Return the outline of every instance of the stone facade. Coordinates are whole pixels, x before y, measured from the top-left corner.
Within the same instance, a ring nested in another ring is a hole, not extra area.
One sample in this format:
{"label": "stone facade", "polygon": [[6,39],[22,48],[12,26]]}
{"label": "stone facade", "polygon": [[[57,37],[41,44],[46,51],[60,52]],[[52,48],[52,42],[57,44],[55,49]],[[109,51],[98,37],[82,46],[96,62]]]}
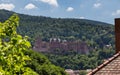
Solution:
{"label": "stone facade", "polygon": [[43,52],[50,51],[57,49],[63,50],[66,51],[72,50],[78,53],[88,54],[86,53],[88,53],[90,49],[89,48],[85,42],[77,41],[72,41],[62,40],[58,38],[51,38],[49,42],[42,41],[40,38],[37,38],[34,45],[33,49],[37,51]]}

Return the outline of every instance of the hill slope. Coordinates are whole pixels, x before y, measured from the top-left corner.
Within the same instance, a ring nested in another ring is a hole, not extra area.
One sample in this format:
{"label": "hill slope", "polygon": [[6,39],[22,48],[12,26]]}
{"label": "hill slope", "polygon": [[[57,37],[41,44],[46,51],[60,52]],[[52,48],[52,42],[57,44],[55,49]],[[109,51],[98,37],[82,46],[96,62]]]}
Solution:
{"label": "hill slope", "polygon": [[[101,63],[102,60],[105,59],[109,58],[113,53],[115,48],[114,45],[114,26],[109,24],[96,21],[81,19],[68,19],[54,18],[39,16],[33,16],[21,14],[17,14],[20,16],[20,26],[18,27],[18,31],[20,34],[29,36],[33,46],[37,36],[38,37],[42,38],[42,40],[48,42],[51,37],[57,37],[63,40],[65,39],[68,40],[78,40],[86,42],[88,46],[89,46],[92,48],[92,52],[91,52],[87,55],[82,55],[73,53],[62,55],[57,54],[59,55],[53,54],[46,54],[51,61],[55,64],[65,68],[78,69],[82,69],[93,68]],[[12,15],[15,12],[12,12],[4,10],[0,10],[0,20],[1,22],[5,21],[8,17]],[[95,62],[97,63],[94,63]]]}
{"label": "hill slope", "polygon": [[[114,29],[112,25],[105,23],[89,20],[81,19],[68,19],[54,18],[39,16],[31,16],[27,15],[19,14],[20,18],[20,25],[18,29],[18,32],[23,35],[27,35],[32,38],[32,42],[35,38],[36,37],[40,35],[41,36],[43,40],[47,41],[50,39],[48,38],[54,37],[58,37],[62,39],[68,39],[72,36],[74,36],[73,40],[74,39],[88,40],[91,41],[89,40],[94,40],[95,43],[101,47],[104,47],[102,46],[110,43],[112,43],[114,42],[110,39],[113,39],[113,36],[111,35],[114,35]],[[4,21],[6,19],[15,12],[12,12],[4,10],[0,10],[0,21]],[[97,40],[101,40],[101,42],[99,41]],[[109,36],[110,34],[111,36]],[[106,37],[104,37],[105,35]],[[109,37],[107,37],[108,35]]]}

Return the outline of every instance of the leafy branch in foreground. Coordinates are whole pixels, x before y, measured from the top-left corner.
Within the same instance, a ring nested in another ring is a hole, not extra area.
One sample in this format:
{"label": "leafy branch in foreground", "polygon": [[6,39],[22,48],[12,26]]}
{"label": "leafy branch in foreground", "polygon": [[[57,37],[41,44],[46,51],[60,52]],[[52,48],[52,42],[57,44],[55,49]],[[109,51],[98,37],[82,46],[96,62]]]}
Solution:
{"label": "leafy branch in foreground", "polygon": [[32,68],[26,67],[26,61],[31,60],[30,57],[24,54],[24,51],[29,50],[29,49],[31,46],[30,42],[27,39],[27,37],[22,37],[22,36],[17,34],[16,29],[16,28],[19,24],[19,17],[15,14],[12,16],[7,20],[3,23],[0,23],[0,75],[16,75],[20,74],[25,75],[39,75],[31,69]]}

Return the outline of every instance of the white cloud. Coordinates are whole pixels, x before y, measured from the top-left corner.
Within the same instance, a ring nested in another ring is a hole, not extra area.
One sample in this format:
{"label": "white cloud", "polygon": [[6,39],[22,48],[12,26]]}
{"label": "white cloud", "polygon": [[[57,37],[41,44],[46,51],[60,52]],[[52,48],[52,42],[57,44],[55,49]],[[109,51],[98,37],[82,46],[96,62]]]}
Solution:
{"label": "white cloud", "polygon": [[29,10],[37,8],[34,4],[30,3],[26,5],[25,8],[25,9]]}
{"label": "white cloud", "polygon": [[99,8],[101,5],[101,3],[96,3],[92,6],[94,6],[94,8]]}
{"label": "white cloud", "polygon": [[40,0],[40,1],[48,4],[53,6],[58,7],[58,3],[57,0]]}
{"label": "white cloud", "polygon": [[85,17],[81,16],[80,19],[85,19]]}
{"label": "white cloud", "polygon": [[5,3],[7,4],[3,3],[1,4],[0,5],[0,9],[3,9],[11,11],[12,10],[15,8],[14,4],[10,3]]}
{"label": "white cloud", "polygon": [[115,10],[117,11],[112,13],[113,17],[115,15],[120,15],[120,10]]}
{"label": "white cloud", "polygon": [[73,7],[69,7],[65,10],[69,12],[70,12],[74,10],[74,8]]}

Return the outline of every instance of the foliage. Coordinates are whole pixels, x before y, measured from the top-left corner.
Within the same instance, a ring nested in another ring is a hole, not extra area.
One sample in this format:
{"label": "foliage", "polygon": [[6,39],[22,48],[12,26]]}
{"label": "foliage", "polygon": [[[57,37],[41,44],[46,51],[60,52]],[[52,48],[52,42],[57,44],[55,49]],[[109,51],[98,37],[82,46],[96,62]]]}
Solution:
{"label": "foliage", "polygon": [[30,51],[26,51],[25,54],[30,56],[31,60],[30,62],[27,62],[27,66],[34,70],[36,72],[40,75],[68,75],[63,71],[65,70],[52,64],[51,63],[45,56],[40,53],[34,52],[36,51],[28,50]]}
{"label": "foliage", "polygon": [[[18,28],[17,29],[18,33],[20,33],[22,35],[26,35],[30,37],[30,41],[31,41],[33,46],[35,38],[39,36],[39,34],[41,38],[46,41],[50,41],[48,40],[52,37],[59,37],[61,39],[72,40],[76,39],[81,40],[86,40],[84,41],[89,43],[87,44],[93,48],[96,47],[104,48],[105,45],[112,44],[110,45],[114,46],[114,26],[106,23],[89,20],[83,19],[68,19],[54,18],[39,16],[31,16],[27,15],[19,14],[21,21],[20,19],[20,24]],[[0,21],[4,21],[8,17],[14,12],[4,11],[6,10],[1,10],[0,13],[1,14]],[[5,16],[7,17],[4,17]]]}
{"label": "foliage", "polygon": [[17,27],[19,23],[19,19],[17,15],[15,14],[12,16],[7,20],[3,23],[0,23],[0,75],[39,75],[37,74],[42,75],[68,75],[63,71],[65,70],[61,68],[54,65],[50,63],[48,59],[43,55],[35,52],[31,50],[30,49],[31,45],[29,41],[27,39],[28,37],[27,36],[23,37],[21,35],[17,34],[16,30],[16,26]]}
{"label": "foliage", "polygon": [[86,75],[88,73],[84,70],[80,70],[80,71],[79,75]]}
{"label": "foliage", "polygon": [[[60,37],[58,38],[65,40],[63,39],[70,40],[81,40],[87,42],[88,46],[90,46],[91,50],[92,50],[88,55],[84,55],[73,53],[68,54],[64,55],[58,54],[57,55],[53,53],[54,54],[49,54],[45,53],[45,55],[49,58],[51,62],[64,68],[79,69],[83,69],[94,68],[101,63],[102,63],[103,60],[108,58],[112,56],[114,53],[115,48],[114,33],[114,26],[109,24],[95,21],[88,20],[82,19],[68,19],[54,18],[39,16],[31,16],[27,15],[19,14],[21,19],[20,21],[20,25],[17,29],[18,33],[22,35],[23,36],[27,35],[30,36],[30,42],[32,43],[32,47],[34,45],[34,41],[36,37],[40,35],[41,39],[45,41],[50,41],[48,40],[52,37]],[[2,21],[2,22],[8,18],[13,12],[5,11],[6,10],[1,10],[0,13],[1,14],[0,21]],[[111,45],[110,47],[106,47],[106,45]],[[36,61],[37,63],[37,60]]]}
{"label": "foliage", "polygon": [[31,60],[29,56],[24,55],[24,52],[22,51],[25,51],[29,49],[30,47],[31,46],[29,41],[27,41],[27,37],[22,37],[22,36],[17,34],[16,30],[16,26],[17,27],[19,23],[19,19],[17,15],[15,14],[3,23],[0,23],[0,71],[1,75],[16,75],[20,74],[25,75],[38,75],[38,74],[28,67],[26,67],[26,65],[25,61]]}
{"label": "foliage", "polygon": [[114,50],[113,49],[109,49],[105,48],[103,49],[97,49],[93,51],[92,51],[88,54],[87,55],[81,54],[77,54],[72,52],[71,54],[64,54],[66,55],[60,54],[62,55],[58,54],[60,55],[57,54],[57,55],[53,53],[54,54],[44,53],[47,57],[48,57],[50,61],[56,65],[57,65],[66,69],[71,69],[78,70],[79,68],[79,70],[94,69],[95,68],[102,63],[104,59],[107,59],[113,56],[114,52]]}

